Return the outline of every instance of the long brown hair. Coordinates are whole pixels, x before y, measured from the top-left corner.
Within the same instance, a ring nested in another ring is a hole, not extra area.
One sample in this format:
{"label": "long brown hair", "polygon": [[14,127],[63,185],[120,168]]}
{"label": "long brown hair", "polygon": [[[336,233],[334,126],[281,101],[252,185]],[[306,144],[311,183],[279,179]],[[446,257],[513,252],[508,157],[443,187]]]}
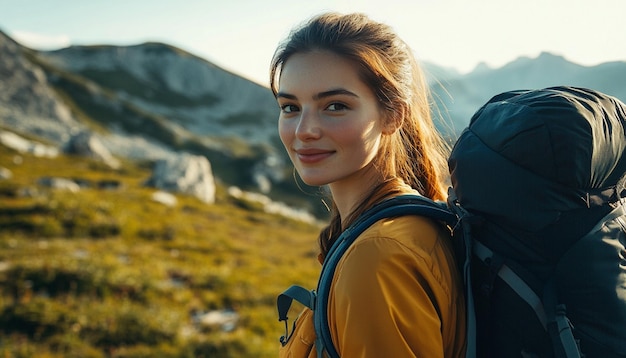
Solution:
{"label": "long brown hair", "polygon": [[446,197],[445,178],[447,174],[447,153],[449,149],[435,128],[431,115],[432,100],[423,74],[410,49],[389,26],[372,20],[364,14],[355,13],[345,15],[334,13],[325,13],[315,17],[293,31],[285,41],[279,45],[273,57],[270,69],[270,85],[273,92],[277,94],[281,68],[292,55],[315,50],[329,51],[350,60],[357,65],[360,78],[374,92],[385,115],[385,120],[394,121],[400,127],[392,134],[383,136],[381,146],[374,163],[381,175],[381,182],[367,197],[363,198],[361,204],[344,222],[344,227],[334,202],[331,197],[332,207],[330,224],[320,232],[319,241],[323,257],[344,229],[366,210],[379,201],[400,192],[404,182],[430,199],[441,200]]}

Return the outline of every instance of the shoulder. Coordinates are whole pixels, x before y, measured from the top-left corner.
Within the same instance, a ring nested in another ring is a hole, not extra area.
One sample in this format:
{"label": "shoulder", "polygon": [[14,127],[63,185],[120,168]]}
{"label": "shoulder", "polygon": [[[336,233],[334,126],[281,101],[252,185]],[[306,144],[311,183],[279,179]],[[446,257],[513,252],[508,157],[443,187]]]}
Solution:
{"label": "shoulder", "polygon": [[374,245],[381,249],[379,253],[383,255],[389,250],[393,251],[402,249],[409,250],[412,254],[428,258],[432,256],[433,252],[437,251],[448,237],[442,226],[430,219],[422,216],[412,215],[400,216],[402,217],[384,219],[375,223],[362,233],[355,241],[349,251],[353,251],[362,246],[367,246]]}
{"label": "shoulder", "polygon": [[448,261],[453,260],[449,246],[449,235],[442,227],[427,217],[409,215],[396,218],[385,219],[378,221],[360,235],[348,249],[339,263],[337,270],[346,274],[353,273],[362,278],[371,276],[363,273],[370,272],[374,277],[385,271],[409,270],[433,277],[436,281],[447,280],[443,277],[449,276],[450,267],[454,264]]}

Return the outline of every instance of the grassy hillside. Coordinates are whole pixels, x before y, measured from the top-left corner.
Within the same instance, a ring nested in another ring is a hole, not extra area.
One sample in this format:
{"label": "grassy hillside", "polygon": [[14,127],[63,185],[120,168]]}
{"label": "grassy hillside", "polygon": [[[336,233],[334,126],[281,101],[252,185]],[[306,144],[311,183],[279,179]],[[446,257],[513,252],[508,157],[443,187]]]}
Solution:
{"label": "grassy hillside", "polygon": [[[65,156],[54,159],[40,158],[19,154],[0,145],[0,165],[14,173],[10,179],[0,180],[0,356],[12,357],[275,357],[283,325],[277,321],[275,305],[277,293],[294,283],[313,287],[319,268],[316,258],[316,237],[318,228],[262,212],[256,205],[229,198],[219,187],[216,205],[207,205],[191,197],[179,195],[176,207],[169,207],[151,200],[154,189],[141,186],[150,174],[150,168],[127,162],[122,171],[114,171],[87,159]],[[38,185],[39,179],[46,176],[78,179],[85,185],[77,192],[55,190]],[[238,315],[234,325],[220,324],[200,324],[201,313],[212,311]],[[117,189],[106,189],[104,183],[117,183]]]}

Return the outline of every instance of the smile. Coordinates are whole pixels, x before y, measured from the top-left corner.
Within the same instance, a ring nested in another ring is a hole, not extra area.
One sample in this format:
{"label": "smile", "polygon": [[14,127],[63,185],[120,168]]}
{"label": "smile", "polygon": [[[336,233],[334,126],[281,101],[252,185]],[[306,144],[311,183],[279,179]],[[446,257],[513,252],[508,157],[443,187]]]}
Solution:
{"label": "smile", "polygon": [[318,149],[302,149],[295,151],[298,159],[301,163],[306,164],[311,164],[319,162],[331,156],[335,151],[322,150]]}

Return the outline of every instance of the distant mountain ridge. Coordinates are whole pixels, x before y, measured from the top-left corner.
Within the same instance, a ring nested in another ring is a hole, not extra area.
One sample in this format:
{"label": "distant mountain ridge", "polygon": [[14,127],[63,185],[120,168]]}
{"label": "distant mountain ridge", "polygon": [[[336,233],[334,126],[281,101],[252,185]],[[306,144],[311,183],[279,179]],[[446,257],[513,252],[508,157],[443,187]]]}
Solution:
{"label": "distant mountain ridge", "polygon": [[[50,52],[35,51],[22,46],[0,32],[0,125],[19,132],[32,134],[59,145],[65,144],[71,134],[86,130],[94,131],[114,155],[131,159],[156,160],[183,152],[204,155],[212,162],[215,174],[227,184],[259,188],[261,184],[279,180],[286,170],[275,127],[278,108],[270,90],[227,71],[203,59],[166,44],[152,43],[126,47],[108,46],[78,46]],[[41,109],[41,102],[49,104]]]}
{"label": "distant mountain ridge", "polygon": [[177,48],[162,43],[144,43],[146,44],[125,47],[105,46],[76,46],[49,52],[41,52],[40,56],[54,66],[89,79],[100,86],[115,92],[123,99],[131,101],[145,111],[157,113],[179,124],[187,130],[197,134],[211,136],[237,136],[253,142],[266,142],[277,134],[269,124],[274,122],[278,112],[273,96],[267,89],[263,87],[222,69],[211,63]]}
{"label": "distant mountain ridge", "polygon": [[499,68],[491,69],[480,65],[473,71],[465,75],[460,75],[448,72],[439,78],[439,82],[431,82],[432,91],[437,100],[437,104],[444,112],[444,119],[449,119],[457,135],[467,125],[473,113],[493,96],[502,92],[513,90],[536,89],[561,85],[591,88],[613,96],[626,102],[626,61],[610,62],[588,67],[569,62],[563,57],[544,52],[536,58],[521,57]]}
{"label": "distant mountain ridge", "polygon": [[[75,46],[55,51],[37,51],[24,47],[0,31],[0,127],[30,134],[61,145],[74,133],[86,130],[95,132],[114,155],[133,159],[154,160],[181,152],[204,155],[211,161],[216,177],[226,184],[252,188],[283,197],[286,192],[301,194],[293,181],[291,167],[278,138],[276,128],[278,108],[270,90],[181,49],[163,43],[147,43],[131,46]],[[589,87],[626,101],[626,61],[612,62],[588,67],[569,62],[564,57],[543,53],[536,58],[521,57],[499,68],[478,67],[468,75],[429,63],[424,64],[435,100],[443,118],[438,127],[453,140],[467,124],[473,113],[492,96],[507,90],[540,88],[561,85]]]}

